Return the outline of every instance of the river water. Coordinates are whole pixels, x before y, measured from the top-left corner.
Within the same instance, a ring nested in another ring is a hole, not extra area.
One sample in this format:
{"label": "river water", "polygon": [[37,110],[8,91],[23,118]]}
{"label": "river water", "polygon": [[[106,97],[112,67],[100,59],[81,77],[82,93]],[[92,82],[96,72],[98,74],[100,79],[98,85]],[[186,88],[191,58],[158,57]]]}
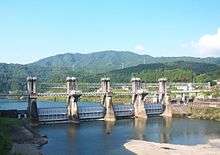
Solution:
{"label": "river water", "polygon": [[[220,123],[215,121],[201,120],[195,119],[177,118],[167,119],[160,117],[149,117],[146,121],[139,119],[122,119],[118,120],[114,123],[101,121],[82,121],[79,125],[73,124],[58,124],[42,125],[36,128],[37,131],[48,136],[48,143],[42,147],[43,153],[47,155],[56,155],[83,154],[90,154],[99,155],[108,154],[110,155],[133,154],[127,150],[122,145],[127,142],[131,139],[137,139],[151,141],[156,142],[160,142],[176,144],[184,144],[188,145],[203,144],[208,142],[208,139],[220,138]],[[25,109],[27,105],[26,102],[2,100],[0,100],[0,109]],[[38,107],[65,106],[65,104],[56,102],[39,102]]]}

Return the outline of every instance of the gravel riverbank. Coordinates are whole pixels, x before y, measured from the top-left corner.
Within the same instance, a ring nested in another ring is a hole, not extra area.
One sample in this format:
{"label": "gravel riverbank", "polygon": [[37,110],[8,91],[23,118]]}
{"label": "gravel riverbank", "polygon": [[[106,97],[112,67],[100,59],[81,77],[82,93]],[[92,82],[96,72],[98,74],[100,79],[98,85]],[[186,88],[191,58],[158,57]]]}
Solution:
{"label": "gravel riverbank", "polygon": [[161,143],[157,143],[139,140],[132,140],[124,144],[125,148],[134,153],[140,155],[195,155],[220,155],[220,139],[216,139],[214,140],[210,140],[208,144],[203,144],[191,146],[187,145],[180,145]]}

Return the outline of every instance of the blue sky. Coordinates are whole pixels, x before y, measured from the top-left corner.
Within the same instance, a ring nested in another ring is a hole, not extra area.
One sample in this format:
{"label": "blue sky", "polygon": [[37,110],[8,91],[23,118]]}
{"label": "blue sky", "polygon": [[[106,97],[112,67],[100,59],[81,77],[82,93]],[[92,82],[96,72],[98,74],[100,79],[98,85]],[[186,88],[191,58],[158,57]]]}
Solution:
{"label": "blue sky", "polygon": [[214,0],[154,0],[150,1],[146,0],[74,0],[16,0],[2,0],[0,3],[0,62],[13,63],[21,63],[23,64],[35,61],[41,58],[67,52],[74,53],[78,52],[82,53],[86,53],[105,50],[124,50],[133,51],[142,54],[148,54],[154,56],[198,56],[202,57],[209,56],[220,56],[220,0]]}

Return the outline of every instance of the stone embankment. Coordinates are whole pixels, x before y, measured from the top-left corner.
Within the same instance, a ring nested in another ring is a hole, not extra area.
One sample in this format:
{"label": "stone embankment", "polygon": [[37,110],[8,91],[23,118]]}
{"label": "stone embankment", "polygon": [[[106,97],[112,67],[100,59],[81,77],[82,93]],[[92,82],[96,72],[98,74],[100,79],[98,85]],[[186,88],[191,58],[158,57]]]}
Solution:
{"label": "stone embankment", "polygon": [[187,105],[183,104],[173,104],[172,107],[172,112],[174,117],[184,117],[193,118],[204,119],[211,120],[220,121],[220,102],[207,101],[203,101],[197,100],[196,101],[188,104]]}
{"label": "stone embankment", "polygon": [[43,136],[32,130],[29,126],[23,125],[18,127],[12,128],[11,127],[10,132],[12,143],[12,148],[10,152],[10,154],[14,155],[15,154],[30,155],[28,154],[35,155],[42,155],[42,151],[41,153],[40,147],[48,142],[47,137],[45,136]]}

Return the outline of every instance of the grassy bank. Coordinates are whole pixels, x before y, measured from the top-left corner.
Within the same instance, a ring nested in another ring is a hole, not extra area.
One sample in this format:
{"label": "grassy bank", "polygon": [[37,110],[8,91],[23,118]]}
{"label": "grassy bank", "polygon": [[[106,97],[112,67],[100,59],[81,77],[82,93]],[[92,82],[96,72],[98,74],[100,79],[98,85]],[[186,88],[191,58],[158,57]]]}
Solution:
{"label": "grassy bank", "polygon": [[21,122],[19,120],[12,118],[6,118],[0,117],[0,154],[5,155],[7,155],[12,146],[12,141],[10,135],[10,130],[15,127],[21,126]]}
{"label": "grassy bank", "polygon": [[211,120],[220,121],[220,108],[214,108],[210,107],[204,108],[195,107],[191,107],[189,111],[190,115],[189,117],[191,118],[195,118],[204,119]]}

